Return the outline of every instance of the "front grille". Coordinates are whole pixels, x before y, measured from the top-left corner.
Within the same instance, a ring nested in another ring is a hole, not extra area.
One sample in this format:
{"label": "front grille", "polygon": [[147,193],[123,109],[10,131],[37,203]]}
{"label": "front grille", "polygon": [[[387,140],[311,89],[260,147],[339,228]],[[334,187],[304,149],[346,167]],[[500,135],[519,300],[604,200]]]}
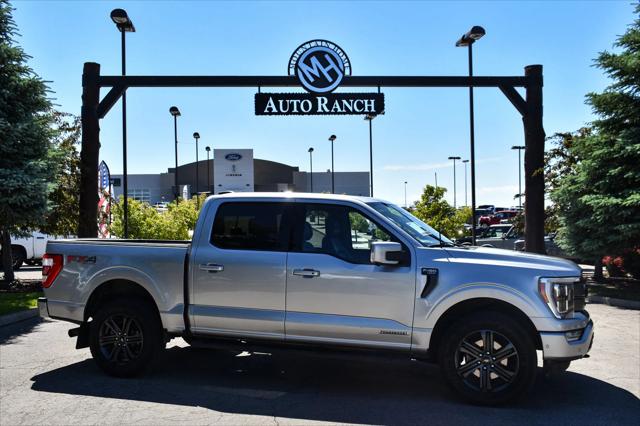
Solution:
{"label": "front grille", "polygon": [[574,289],[574,311],[578,312],[585,310],[586,304],[587,292],[588,292],[587,288],[587,284],[584,276],[580,281],[575,284]]}

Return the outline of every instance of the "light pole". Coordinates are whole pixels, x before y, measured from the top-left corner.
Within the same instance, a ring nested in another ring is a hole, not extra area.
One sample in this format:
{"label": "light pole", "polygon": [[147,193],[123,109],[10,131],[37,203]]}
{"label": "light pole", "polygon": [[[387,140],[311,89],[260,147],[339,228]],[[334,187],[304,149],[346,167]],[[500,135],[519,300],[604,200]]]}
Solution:
{"label": "light pole", "polygon": [[310,192],[313,193],[313,171],[312,154],[314,150],[313,146],[312,148],[311,146],[308,150],[310,157]]}
{"label": "light pole", "polygon": [[328,139],[331,143],[331,193],[333,194],[335,193],[334,180],[334,141],[335,141],[337,137],[335,135],[331,135]]}
{"label": "light pole", "polygon": [[407,198],[407,181],[404,181],[404,193],[405,209],[408,209]]}
{"label": "light pole", "polygon": [[206,146],[205,149],[207,153],[207,192],[209,193],[211,192],[210,177],[209,157],[211,149],[209,146]]}
{"label": "light pole", "polygon": [[[124,197],[123,210],[123,224],[124,238],[128,239],[128,188],[127,155],[127,133],[126,120],[127,116],[126,111],[126,89],[122,94],[122,129],[123,151],[123,193]],[[112,20],[121,34],[121,59],[122,75],[126,76],[126,51],[125,32],[135,32],[135,27],[124,9],[113,9],[110,15]]]}
{"label": "light pole", "polygon": [[457,203],[456,182],[456,160],[460,160],[462,158],[458,156],[452,156],[448,157],[449,160],[453,160],[453,172],[454,178],[453,182],[454,182],[453,186],[454,192],[454,209],[458,208],[457,207]]}
{"label": "light pole", "polygon": [[193,132],[193,136],[195,140],[196,150],[196,193],[197,207],[199,210],[199,174],[198,147],[198,143],[200,136],[198,132]]}
{"label": "light pole", "polygon": [[369,114],[364,117],[365,120],[369,122],[369,134],[370,156],[370,196],[373,197],[373,165],[372,142],[372,120],[377,116],[375,115]]}
{"label": "light pole", "polygon": [[[471,190],[472,216],[475,222],[476,199],[475,182],[475,146],[474,123],[474,115],[473,86],[469,86],[470,126],[470,153],[471,175]],[[475,41],[481,39],[485,34],[485,29],[479,26],[474,26],[456,42],[456,47],[468,47],[468,61],[469,77],[473,76],[472,46]],[[476,245],[476,234],[475,223],[472,227],[472,244]]]}
{"label": "light pole", "polygon": [[518,191],[519,207],[521,210],[522,206],[522,198],[521,177],[521,153],[525,148],[525,146],[512,146],[511,149],[514,150],[518,150],[518,154],[519,184],[519,193]]}
{"label": "light pole", "polygon": [[469,160],[467,159],[461,161],[464,163],[465,179],[465,186],[464,184],[465,192],[465,207],[468,206],[467,195],[467,163],[469,163]]}
{"label": "light pole", "polygon": [[175,152],[175,169],[174,178],[175,194],[174,192],[176,204],[180,203],[179,202],[179,192],[180,194],[178,183],[178,150],[177,127],[177,117],[181,115],[180,111],[176,106],[172,106],[169,110],[170,114],[174,117],[174,130]]}

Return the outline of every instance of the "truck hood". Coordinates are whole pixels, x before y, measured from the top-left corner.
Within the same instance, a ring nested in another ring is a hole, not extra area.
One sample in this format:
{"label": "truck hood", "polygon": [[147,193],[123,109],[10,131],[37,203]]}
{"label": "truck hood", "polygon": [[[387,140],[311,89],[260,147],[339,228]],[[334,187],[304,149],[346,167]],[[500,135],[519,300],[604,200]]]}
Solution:
{"label": "truck hood", "polygon": [[454,263],[483,266],[493,266],[525,269],[530,270],[539,270],[543,275],[550,276],[581,276],[581,270],[577,264],[569,260],[556,257],[499,249],[484,247],[471,247],[467,248],[447,247],[446,250],[449,255],[449,262]]}

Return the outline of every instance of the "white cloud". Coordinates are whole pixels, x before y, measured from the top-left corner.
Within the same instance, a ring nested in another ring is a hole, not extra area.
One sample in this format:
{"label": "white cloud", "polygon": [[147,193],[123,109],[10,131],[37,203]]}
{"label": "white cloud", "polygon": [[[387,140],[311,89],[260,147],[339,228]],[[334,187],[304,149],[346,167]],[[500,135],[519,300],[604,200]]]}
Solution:
{"label": "white cloud", "polygon": [[502,186],[489,186],[479,187],[477,191],[480,195],[491,194],[510,194],[514,195],[518,193],[518,185],[504,185]]}
{"label": "white cloud", "polygon": [[[391,165],[386,165],[381,169],[388,171],[421,171],[434,170],[444,168],[448,168],[453,166],[453,161],[446,161],[448,162],[434,163],[413,164]],[[493,157],[489,158],[480,159],[476,160],[476,165],[478,164],[494,162],[500,161],[503,158],[499,157]]]}

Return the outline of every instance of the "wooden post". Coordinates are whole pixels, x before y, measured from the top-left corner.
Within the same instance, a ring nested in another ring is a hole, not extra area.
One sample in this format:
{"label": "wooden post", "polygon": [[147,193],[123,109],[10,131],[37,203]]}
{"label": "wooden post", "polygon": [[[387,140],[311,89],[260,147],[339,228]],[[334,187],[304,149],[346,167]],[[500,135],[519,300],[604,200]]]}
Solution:
{"label": "wooden post", "polygon": [[78,238],[96,238],[98,231],[97,221],[98,215],[98,167],[100,143],[99,138],[99,125],[98,110],[100,88],[97,81],[100,74],[100,64],[88,62],[84,63],[82,81],[83,86],[81,115],[82,131],[80,162],[80,181]]}
{"label": "wooden post", "polygon": [[542,254],[546,253],[544,241],[544,223],[545,219],[544,202],[544,155],[545,135],[542,119],[543,115],[542,88],[543,84],[542,65],[530,65],[525,68],[525,75],[529,81],[526,87],[526,112],[523,117],[525,137],[525,158],[524,162],[525,176],[525,251]]}

